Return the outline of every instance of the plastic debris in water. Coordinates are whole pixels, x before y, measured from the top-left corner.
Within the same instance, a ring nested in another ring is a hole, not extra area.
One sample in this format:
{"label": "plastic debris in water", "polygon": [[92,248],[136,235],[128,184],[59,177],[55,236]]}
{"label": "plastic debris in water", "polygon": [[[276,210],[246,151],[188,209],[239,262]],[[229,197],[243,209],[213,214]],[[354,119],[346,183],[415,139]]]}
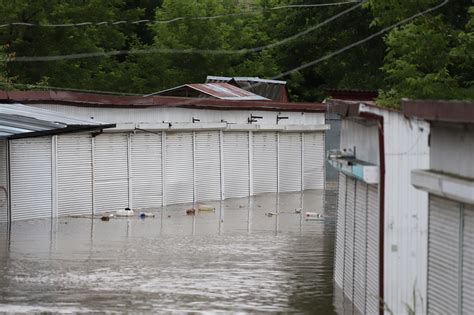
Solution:
{"label": "plastic debris in water", "polygon": [[117,210],[115,213],[116,216],[121,217],[127,217],[132,216],[134,215],[134,211],[129,208],[125,208],[124,210]]}
{"label": "plastic debris in water", "polygon": [[266,216],[271,217],[274,215],[278,215],[278,213],[274,212],[269,212],[265,213]]}
{"label": "plastic debris in water", "polygon": [[296,213],[298,214],[302,212],[302,208],[296,208],[295,210],[295,214]]}
{"label": "plastic debris in water", "polygon": [[215,207],[214,207],[207,205],[200,205],[202,204],[198,205],[198,210],[201,211],[215,211]]}
{"label": "plastic debris in water", "polygon": [[316,212],[306,212],[305,215],[306,217],[317,218],[323,218],[323,215]]}
{"label": "plastic debris in water", "polygon": [[154,213],[140,212],[139,215],[140,218],[151,217],[155,217],[155,214]]}

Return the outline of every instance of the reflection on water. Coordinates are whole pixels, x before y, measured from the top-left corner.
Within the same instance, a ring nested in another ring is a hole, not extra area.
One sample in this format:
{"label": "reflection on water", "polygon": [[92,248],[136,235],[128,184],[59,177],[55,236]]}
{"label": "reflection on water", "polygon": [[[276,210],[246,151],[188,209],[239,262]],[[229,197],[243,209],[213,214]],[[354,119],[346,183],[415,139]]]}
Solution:
{"label": "reflection on water", "polygon": [[[323,208],[324,198],[332,206],[335,198],[324,196],[321,191],[307,191],[303,193],[268,194],[252,197],[205,203],[216,207],[216,212],[201,212],[194,216],[185,216],[185,210],[189,205],[170,206],[156,210],[156,218],[116,218],[106,222],[89,218],[61,218],[57,220],[39,220],[16,222],[10,226],[0,225],[0,312],[15,312],[49,311],[56,312],[105,311],[232,311],[255,312],[265,311],[334,313],[332,273],[335,223],[333,206]],[[294,212],[295,208],[325,213],[325,221],[306,221],[303,216]],[[275,212],[279,215],[265,216],[266,212]]]}

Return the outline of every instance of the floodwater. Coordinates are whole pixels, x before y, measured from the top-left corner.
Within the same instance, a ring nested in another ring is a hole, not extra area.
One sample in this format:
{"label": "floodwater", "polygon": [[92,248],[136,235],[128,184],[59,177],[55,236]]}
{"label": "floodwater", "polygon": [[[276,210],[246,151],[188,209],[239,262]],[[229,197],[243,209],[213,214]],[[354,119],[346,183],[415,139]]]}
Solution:
{"label": "floodwater", "polygon": [[[185,210],[190,205],[170,206],[155,210],[156,218],[115,218],[105,222],[97,218],[62,218],[55,220],[38,220],[15,222],[10,227],[0,224],[0,312],[192,312],[196,313],[237,312],[288,312],[329,314],[335,313],[337,308],[333,292],[333,261],[335,222],[335,195],[318,191],[299,193],[268,194],[252,197],[205,203],[217,208],[215,212],[200,212],[193,216],[186,215]],[[295,207],[324,214],[323,220],[306,221],[304,215],[295,213]],[[266,212],[278,212],[280,215],[266,216]]]}

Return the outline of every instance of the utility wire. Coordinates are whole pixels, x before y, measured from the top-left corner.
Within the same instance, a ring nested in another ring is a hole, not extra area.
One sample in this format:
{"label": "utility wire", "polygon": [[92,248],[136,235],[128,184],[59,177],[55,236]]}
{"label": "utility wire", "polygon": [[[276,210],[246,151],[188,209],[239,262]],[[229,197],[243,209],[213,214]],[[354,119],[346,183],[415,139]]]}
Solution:
{"label": "utility wire", "polygon": [[0,61],[13,62],[28,62],[66,60],[86,58],[108,56],[113,56],[129,54],[132,55],[142,54],[161,53],[190,54],[208,54],[219,55],[242,54],[257,52],[267,49],[273,48],[287,43],[307,34],[358,8],[368,0],[364,0],[349,8],[344,10],[320,23],[296,34],[283,39],[274,43],[269,44],[252,48],[247,48],[232,50],[226,50],[220,49],[216,50],[208,49],[184,49],[162,48],[157,48],[137,50],[124,50],[105,52],[96,52],[49,56],[29,56],[9,57]]}
{"label": "utility wire", "polygon": [[[444,0],[443,2],[435,6],[404,19],[375,33],[374,33],[367,37],[342,48],[325,56],[307,63],[301,65],[297,67],[272,77],[271,79],[278,79],[300,70],[304,69],[319,63],[350,49],[360,45],[388,31],[392,29],[408,22],[418,17],[425,15],[442,7],[446,5],[450,0]],[[78,89],[72,89],[40,86],[19,84],[13,84],[16,85],[21,85],[29,87],[48,88],[54,89],[73,90],[83,92],[95,92],[100,93],[101,91],[88,90]],[[108,91],[107,93],[112,94],[125,95],[125,93],[113,92]],[[156,93],[150,93],[149,96]]]}
{"label": "utility wire", "polygon": [[182,16],[167,20],[156,20],[144,19],[132,21],[128,21],[124,20],[116,21],[88,22],[53,24],[44,24],[20,22],[16,22],[1,24],[0,28],[12,26],[39,27],[52,28],[71,27],[94,26],[110,26],[126,24],[134,24],[134,25],[147,23],[152,24],[168,24],[184,20],[209,20],[235,16],[248,15],[255,14],[266,11],[296,8],[311,8],[318,7],[337,6],[359,2],[354,0],[352,1],[338,2],[296,5],[286,5],[267,8],[262,8],[233,13],[210,16]]}
{"label": "utility wire", "polygon": [[312,66],[319,63],[348,50],[364,43],[390,30],[408,22],[416,18],[436,10],[442,7],[447,4],[450,0],[444,0],[443,2],[435,6],[404,19],[394,24],[384,28],[378,32],[374,33],[367,37],[326,55],[322,57],[307,63],[301,65],[297,67],[282,73],[270,78],[271,79],[278,79],[298,71]]}
{"label": "utility wire", "polygon": [[37,89],[57,90],[77,92],[92,93],[107,94],[125,96],[143,96],[143,94],[133,93],[129,93],[110,91],[96,90],[84,89],[70,88],[56,87],[44,85],[27,84],[17,83],[12,83],[8,84],[6,83],[0,82],[0,86],[4,86],[6,87],[11,86],[23,88],[26,88],[30,90]]}

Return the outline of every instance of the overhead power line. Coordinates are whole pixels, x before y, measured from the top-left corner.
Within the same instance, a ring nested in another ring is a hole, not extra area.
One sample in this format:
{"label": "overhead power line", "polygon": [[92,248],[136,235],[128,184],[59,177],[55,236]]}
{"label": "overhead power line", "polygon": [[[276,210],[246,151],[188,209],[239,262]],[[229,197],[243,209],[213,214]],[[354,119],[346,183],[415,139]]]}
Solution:
{"label": "overhead power line", "polygon": [[294,35],[285,38],[274,43],[269,44],[252,48],[247,48],[230,50],[218,49],[184,49],[162,48],[156,48],[137,50],[124,50],[105,52],[96,52],[49,56],[26,56],[12,57],[4,59],[1,61],[14,62],[39,62],[76,59],[110,56],[148,54],[157,53],[192,54],[207,54],[220,55],[243,54],[257,52],[279,46],[285,44],[309,33],[362,6],[365,0],[349,8],[340,12],[335,15],[316,25],[308,28]]}
{"label": "overhead power line", "polygon": [[12,26],[38,27],[53,28],[73,27],[94,26],[110,26],[128,24],[134,25],[147,23],[152,24],[168,24],[184,20],[209,20],[235,16],[248,15],[255,14],[266,11],[297,8],[309,8],[333,6],[338,6],[346,4],[355,3],[360,1],[351,1],[337,2],[296,5],[286,5],[267,8],[260,8],[239,12],[224,14],[209,16],[182,16],[167,20],[156,20],[144,19],[131,21],[123,20],[116,21],[86,22],[71,23],[51,24],[32,23],[22,22],[16,22],[1,24],[0,28]]}

